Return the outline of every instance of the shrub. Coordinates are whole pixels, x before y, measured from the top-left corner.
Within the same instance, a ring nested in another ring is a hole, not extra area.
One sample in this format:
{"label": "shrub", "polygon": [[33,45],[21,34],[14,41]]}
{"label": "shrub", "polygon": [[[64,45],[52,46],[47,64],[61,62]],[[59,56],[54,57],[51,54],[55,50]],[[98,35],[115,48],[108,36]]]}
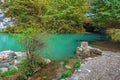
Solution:
{"label": "shrub", "polygon": [[80,68],[81,64],[79,63],[81,62],[77,63],[74,65],[74,68]]}
{"label": "shrub", "polygon": [[63,78],[63,79],[67,77],[71,76],[71,72],[72,71],[68,70],[66,72],[62,74],[61,78]]}
{"label": "shrub", "polygon": [[3,77],[5,77],[16,74],[17,72],[18,74],[18,70],[14,69],[12,69],[7,72],[2,72],[4,73],[0,72],[0,75]]}

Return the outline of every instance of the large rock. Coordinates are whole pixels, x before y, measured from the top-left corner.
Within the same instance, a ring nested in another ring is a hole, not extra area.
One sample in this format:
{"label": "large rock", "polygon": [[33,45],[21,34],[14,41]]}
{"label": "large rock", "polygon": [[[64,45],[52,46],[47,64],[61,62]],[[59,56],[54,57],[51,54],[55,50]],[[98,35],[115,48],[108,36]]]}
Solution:
{"label": "large rock", "polygon": [[7,72],[8,70],[8,68],[0,68],[0,71],[3,72]]}
{"label": "large rock", "polygon": [[120,80],[120,52],[119,52],[103,51],[103,52],[102,56],[100,56],[86,60],[85,59],[84,63],[82,63],[80,68],[78,70],[74,70],[76,71],[70,76],[71,77],[67,79],[70,80]]}
{"label": "large rock", "polygon": [[76,52],[77,57],[85,57],[87,55],[91,56],[89,55],[95,55],[93,54],[98,55],[102,55],[102,50],[101,50],[97,48],[95,48],[88,46],[88,42],[82,42],[80,47],[77,47]]}

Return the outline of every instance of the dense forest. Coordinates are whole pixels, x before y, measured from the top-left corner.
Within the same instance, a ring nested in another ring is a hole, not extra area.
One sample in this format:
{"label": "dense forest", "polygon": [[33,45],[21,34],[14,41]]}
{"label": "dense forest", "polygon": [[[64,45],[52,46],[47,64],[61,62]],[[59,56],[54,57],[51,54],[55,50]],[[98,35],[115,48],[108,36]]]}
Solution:
{"label": "dense forest", "polygon": [[[118,36],[120,31],[119,32],[120,25],[120,14],[119,16],[120,11],[119,4],[120,6],[120,1],[118,0],[113,1],[109,0],[101,0],[103,1],[97,0],[58,0],[26,0],[11,0],[11,2],[4,4],[4,7],[6,7],[9,9],[7,13],[6,14],[7,16],[14,17],[16,20],[16,25],[14,25],[18,27],[13,27],[9,29],[9,31],[16,32],[22,32],[22,31],[27,29],[28,28],[38,28],[42,30],[42,31],[46,31],[52,33],[80,33],[85,32],[85,29],[83,28],[83,24],[90,23],[88,26],[91,28],[91,24],[93,28],[94,27],[93,32],[101,32],[106,33],[108,30],[108,34],[110,32],[115,33],[111,35],[114,40],[119,40]],[[92,17],[85,16],[90,13],[96,14],[94,15],[96,16]]]}

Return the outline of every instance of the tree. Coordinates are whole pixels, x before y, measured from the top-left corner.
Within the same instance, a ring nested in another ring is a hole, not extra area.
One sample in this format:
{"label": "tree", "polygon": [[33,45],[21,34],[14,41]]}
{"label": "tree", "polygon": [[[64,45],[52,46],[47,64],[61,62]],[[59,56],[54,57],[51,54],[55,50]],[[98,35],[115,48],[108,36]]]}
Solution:
{"label": "tree", "polygon": [[[45,41],[44,43],[45,39],[43,38],[45,38],[45,34],[41,34],[41,30],[37,28],[36,24],[32,23],[34,24],[29,24],[32,26],[28,28],[23,30],[23,31],[19,36],[17,33],[17,39],[19,39],[19,42],[24,45],[27,57],[27,59],[21,63],[20,68],[19,68],[21,73],[22,73],[19,78],[24,77],[26,79],[27,79],[32,76],[36,73],[40,71],[42,68],[46,66],[46,62],[44,60],[40,55],[41,52],[44,47]],[[42,37],[43,35],[44,37]]]}
{"label": "tree", "polygon": [[16,19],[16,25],[15,25],[17,28],[12,27],[17,30],[17,29],[22,30],[18,32],[20,32],[25,29],[30,27],[31,25],[28,24],[34,23],[38,26],[37,27],[42,29],[41,20],[41,16],[43,15],[44,11],[44,5],[43,5],[41,0],[12,0],[7,6],[8,10],[6,14],[6,16],[8,16]]}
{"label": "tree", "polygon": [[[92,12],[97,16],[93,17],[93,22],[96,27],[100,30],[106,30],[104,29],[115,28],[112,30],[116,29],[119,29],[120,27],[120,5],[119,7],[120,3],[120,0],[93,0],[91,11],[92,9]],[[120,40],[119,37],[119,30],[117,30],[113,33],[115,34],[109,35],[111,36],[113,40],[118,40],[119,41]]]}
{"label": "tree", "polygon": [[111,28],[120,28],[119,24],[120,26],[120,14],[119,16],[120,12],[120,5],[119,7],[120,3],[120,0],[93,0],[92,7],[92,12],[97,15],[93,18],[93,21],[95,25],[100,27],[101,26],[102,27],[109,28],[113,27]]}
{"label": "tree", "polygon": [[89,0],[45,0],[46,4],[47,12],[46,10],[45,15],[42,16],[42,22],[45,28],[46,27],[48,30],[50,27],[50,30],[55,30],[57,32],[64,33],[75,32],[79,32],[83,31],[82,23],[86,21],[87,19],[88,18],[84,15],[88,12],[89,12],[89,4],[87,4],[87,1]]}
{"label": "tree", "polygon": [[[82,32],[84,30],[82,26],[83,22],[85,22],[87,20],[86,13],[89,12],[89,1],[87,0],[13,0],[7,5],[9,9],[7,13],[5,14],[8,16],[13,17],[17,20],[16,22],[19,29],[20,30],[24,28],[28,28],[32,21],[33,22],[38,25],[38,28],[40,28],[44,30],[48,30],[50,32],[66,33],[69,32]],[[18,29],[16,28],[15,28],[13,29]]]}

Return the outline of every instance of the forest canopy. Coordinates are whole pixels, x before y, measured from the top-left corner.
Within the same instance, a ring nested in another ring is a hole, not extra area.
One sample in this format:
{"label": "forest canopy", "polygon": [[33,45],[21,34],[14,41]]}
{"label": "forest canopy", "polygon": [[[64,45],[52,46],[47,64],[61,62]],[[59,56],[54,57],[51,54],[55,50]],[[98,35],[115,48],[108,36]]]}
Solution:
{"label": "forest canopy", "polygon": [[35,23],[36,25],[36,27],[41,28],[41,29],[50,31],[60,33],[67,33],[72,32],[72,33],[85,31],[84,30],[82,26],[82,23],[88,20],[85,14],[88,13],[90,4],[86,1],[88,0],[12,0],[7,6],[9,9],[6,15],[12,17],[16,18],[17,20],[17,25],[20,29],[24,28],[31,27],[31,24]]}

